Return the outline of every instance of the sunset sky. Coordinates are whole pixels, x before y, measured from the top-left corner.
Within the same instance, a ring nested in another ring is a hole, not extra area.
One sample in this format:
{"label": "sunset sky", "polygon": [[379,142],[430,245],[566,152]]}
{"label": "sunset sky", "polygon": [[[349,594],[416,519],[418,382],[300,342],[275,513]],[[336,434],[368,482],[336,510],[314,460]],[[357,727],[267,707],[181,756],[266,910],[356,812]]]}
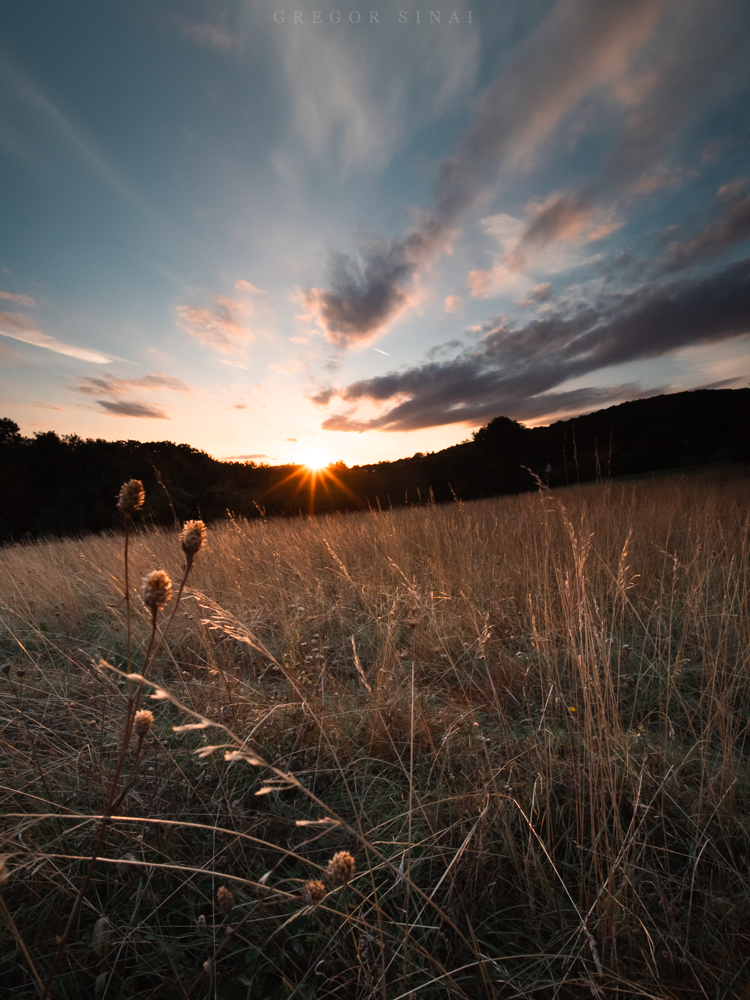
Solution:
{"label": "sunset sky", "polygon": [[406,0],[330,3],[325,0],[26,0],[3,4],[0,16],[0,415],[15,419],[25,434],[48,430],[92,438],[185,441],[216,456],[278,463],[324,457],[356,465],[453,445],[499,414],[534,425],[648,395],[697,387],[741,387],[750,383],[750,9],[747,0],[471,0],[428,4]]}

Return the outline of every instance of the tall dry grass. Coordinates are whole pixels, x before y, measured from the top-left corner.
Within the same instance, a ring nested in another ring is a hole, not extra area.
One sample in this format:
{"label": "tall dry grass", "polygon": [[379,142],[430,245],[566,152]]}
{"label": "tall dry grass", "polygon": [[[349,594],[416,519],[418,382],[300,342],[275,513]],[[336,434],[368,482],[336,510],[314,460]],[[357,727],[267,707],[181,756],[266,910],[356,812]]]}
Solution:
{"label": "tall dry grass", "polygon": [[[610,483],[480,502],[305,519],[225,523],[211,527],[164,645],[145,674],[172,697],[148,702],[157,719],[137,765],[132,786],[111,825],[51,995],[113,997],[406,997],[750,996],[748,732],[748,477],[740,470]],[[120,536],[111,536],[11,547],[0,551],[1,650],[10,670],[0,681],[3,847],[9,876],[1,891],[6,913],[0,974],[14,996],[35,996],[34,972],[43,980],[81,884],[104,808],[127,711],[127,629]],[[130,585],[158,566],[180,580],[182,557],[175,532],[143,529],[130,536]],[[132,670],[139,671],[150,637],[150,615],[132,604]],[[355,856],[354,878],[336,887],[323,875],[338,850]],[[174,730],[204,717],[226,729]]]}

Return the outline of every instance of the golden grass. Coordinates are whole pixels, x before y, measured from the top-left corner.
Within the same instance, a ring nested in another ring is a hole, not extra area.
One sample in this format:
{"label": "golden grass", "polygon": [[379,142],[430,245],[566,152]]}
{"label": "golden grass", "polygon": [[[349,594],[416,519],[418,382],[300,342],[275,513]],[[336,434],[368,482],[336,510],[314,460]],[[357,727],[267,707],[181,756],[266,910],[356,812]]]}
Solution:
{"label": "golden grass", "polygon": [[[302,519],[211,525],[169,632],[145,674],[172,697],[146,702],[156,718],[152,731],[128,752],[129,790],[109,827],[90,887],[83,881],[110,790],[132,684],[99,661],[128,672],[121,536],[19,545],[0,550],[0,650],[11,669],[0,681],[3,845],[10,877],[1,889],[6,913],[0,974],[17,996],[32,996],[53,962],[55,943],[83,885],[83,907],[53,986],[52,996],[163,997],[415,997],[750,996],[747,864],[750,834],[748,771],[748,476],[739,470],[601,484],[471,503]],[[175,531],[141,529],[130,533],[130,590],[157,566],[180,581],[184,557]],[[132,596],[132,671],[139,673],[151,634],[151,614]],[[324,885],[334,853],[354,855],[354,878]],[[183,729],[201,716],[227,729]],[[211,743],[225,744],[233,758],[205,751]],[[106,917],[106,946],[93,932]]]}

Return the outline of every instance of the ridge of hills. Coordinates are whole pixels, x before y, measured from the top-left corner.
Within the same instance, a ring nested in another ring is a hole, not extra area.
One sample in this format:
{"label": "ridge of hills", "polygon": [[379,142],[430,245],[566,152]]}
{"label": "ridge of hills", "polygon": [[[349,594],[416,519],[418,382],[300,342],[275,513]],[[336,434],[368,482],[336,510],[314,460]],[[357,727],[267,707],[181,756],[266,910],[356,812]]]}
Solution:
{"label": "ridge of hills", "polygon": [[716,461],[750,462],[750,388],[738,389],[701,389],[630,401],[542,427],[530,428],[501,415],[473,433],[472,440],[435,452],[392,461],[348,467],[342,462],[331,464],[323,475],[312,477],[304,466],[274,466],[218,460],[189,445],[170,442],[110,441],[58,435],[51,430],[26,439],[12,420],[0,418],[0,543],[50,536],[68,536],[118,527],[120,518],[113,501],[123,480],[142,479],[147,495],[143,518],[157,525],[198,516],[208,521],[230,514],[245,517],[342,512],[423,502],[477,499],[536,488],[535,474],[551,487]]}

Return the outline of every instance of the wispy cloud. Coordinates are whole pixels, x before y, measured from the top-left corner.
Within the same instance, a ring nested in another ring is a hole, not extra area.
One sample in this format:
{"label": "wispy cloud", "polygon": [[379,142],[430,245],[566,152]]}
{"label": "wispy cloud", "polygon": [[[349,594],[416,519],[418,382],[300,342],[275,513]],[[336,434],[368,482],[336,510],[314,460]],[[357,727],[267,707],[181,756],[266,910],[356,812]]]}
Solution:
{"label": "wispy cloud", "polygon": [[227,53],[241,48],[243,44],[243,38],[241,34],[230,31],[226,26],[206,22],[202,23],[192,23],[183,25],[182,30],[184,36],[200,46],[209,47]]}
{"label": "wispy cloud", "polygon": [[4,312],[0,312],[0,335],[63,355],[68,356],[96,364],[105,364],[111,362],[112,358],[99,352],[69,344],[33,328],[31,320],[24,314]]}
{"label": "wispy cloud", "polygon": [[223,353],[235,353],[244,347],[254,339],[254,332],[248,322],[254,311],[251,303],[217,294],[212,297],[210,306],[198,306],[191,304],[182,304],[177,307],[178,323],[186,332],[195,337],[203,344]]}
{"label": "wispy cloud", "polygon": [[632,61],[652,35],[670,0],[560,0],[525,44],[514,65],[488,89],[479,112],[453,157],[443,162],[439,173],[433,215],[419,228],[387,245],[373,244],[362,247],[357,257],[339,255],[332,264],[328,289],[311,289],[307,298],[329,340],[341,347],[364,340],[381,331],[409,302],[409,290],[416,272],[448,243],[448,231],[463,214],[497,187],[499,173],[528,168],[541,144],[583,98],[605,86],[613,86],[627,77]]}
{"label": "wispy cloud", "polygon": [[114,415],[147,419],[171,419],[164,410],[156,406],[138,401],[101,400],[97,400],[97,405],[106,411]]}
{"label": "wispy cloud", "polygon": [[86,166],[89,171],[103,182],[141,209],[145,208],[144,203],[99,146],[94,138],[83,125],[75,122],[70,114],[66,113],[16,66],[5,52],[0,51],[0,87],[4,94],[6,106],[15,117],[17,126],[15,131],[27,132],[32,125],[36,133],[30,144],[22,138],[11,150],[17,149],[23,162],[27,166],[30,157],[36,162],[44,162],[45,154],[38,155],[34,148],[37,136],[64,148]]}
{"label": "wispy cloud", "polygon": [[[341,176],[355,170],[373,171],[385,168],[411,132],[442,113],[474,83],[478,67],[479,47],[478,29],[464,22],[459,31],[405,32],[398,26],[392,13],[381,10],[378,25],[352,25],[336,1],[322,0],[314,5],[327,27],[312,24],[312,10],[304,12],[305,24],[274,26],[270,41],[276,48],[290,97],[293,139],[304,146],[306,153]],[[276,160],[283,171],[296,159],[290,150],[280,150]],[[461,12],[461,22],[467,21],[468,0],[455,0],[452,6]],[[331,14],[341,19],[333,28]],[[369,12],[362,11],[362,21],[369,20]]]}
{"label": "wispy cloud", "polygon": [[[585,406],[584,397],[599,404],[616,390],[594,388],[567,391],[562,388],[567,381],[623,363],[662,356],[691,345],[716,343],[750,333],[750,257],[699,280],[679,280],[666,284],[651,280],[627,293],[605,292],[597,302],[560,302],[524,325],[513,326],[503,319],[488,327],[478,345],[450,360],[430,362],[407,370],[356,382],[340,391],[322,390],[313,401],[326,406],[336,395],[355,408],[324,420],[322,429],[360,431],[371,429],[402,431],[461,422],[478,423],[499,415],[528,419],[556,412],[562,406]],[[382,407],[378,416],[362,419],[355,410],[360,405]],[[616,391],[631,394],[639,388],[629,385]]]}
{"label": "wispy cloud", "polygon": [[724,185],[718,191],[720,208],[717,217],[689,237],[671,242],[660,263],[662,269],[672,271],[687,268],[750,238],[750,195],[741,196],[750,188],[750,179],[744,178]]}
{"label": "wispy cloud", "polygon": [[179,379],[159,373],[150,374],[137,379],[122,379],[105,373],[100,377],[87,376],[79,379],[74,390],[83,394],[93,396],[119,396],[137,389],[154,390],[160,390],[164,389],[183,392],[190,392],[189,387]]}
{"label": "wispy cloud", "polygon": [[30,296],[22,294],[16,294],[0,290],[0,299],[6,300],[22,306],[31,307],[35,306],[36,304],[35,300]]}

